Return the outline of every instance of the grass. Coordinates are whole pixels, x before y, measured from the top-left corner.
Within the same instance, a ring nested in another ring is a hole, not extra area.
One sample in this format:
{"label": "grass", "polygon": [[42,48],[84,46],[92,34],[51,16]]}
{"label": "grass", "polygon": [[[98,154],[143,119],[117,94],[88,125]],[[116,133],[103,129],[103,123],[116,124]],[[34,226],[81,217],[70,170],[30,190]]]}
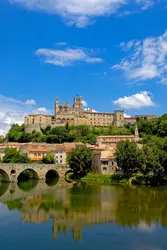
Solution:
{"label": "grass", "polygon": [[129,177],[127,177],[120,175],[109,175],[95,174],[90,174],[92,173],[88,174],[84,177],[80,179],[85,182],[97,183],[101,183],[116,184],[128,184]]}
{"label": "grass", "polygon": [[128,184],[129,177],[127,177],[120,175],[108,175],[96,174],[90,173],[86,175],[85,176],[80,178],[76,178],[73,174],[74,173],[69,173],[66,175],[66,179],[69,181],[75,181],[80,180],[87,183],[96,183],[116,184]]}

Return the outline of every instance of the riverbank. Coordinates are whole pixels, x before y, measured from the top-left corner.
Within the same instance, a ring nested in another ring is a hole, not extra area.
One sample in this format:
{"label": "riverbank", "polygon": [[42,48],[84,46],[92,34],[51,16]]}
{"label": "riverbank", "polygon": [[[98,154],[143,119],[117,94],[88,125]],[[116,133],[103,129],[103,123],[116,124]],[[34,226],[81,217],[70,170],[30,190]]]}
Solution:
{"label": "riverbank", "polygon": [[71,181],[80,181],[78,180],[88,183],[110,184],[128,184],[129,179],[130,178],[125,176],[119,175],[106,175],[96,174],[90,173],[86,175],[83,177],[77,177],[72,174],[74,173],[68,173],[66,176],[66,180]]}
{"label": "riverbank", "polygon": [[113,175],[106,175],[90,173],[86,175],[83,177],[77,177],[77,178],[72,174],[74,173],[69,173],[66,175],[66,179],[69,181],[82,181],[89,184],[112,184],[129,185],[148,186],[167,186],[167,178],[160,178],[150,175],[136,174],[129,176],[117,175],[119,174]]}

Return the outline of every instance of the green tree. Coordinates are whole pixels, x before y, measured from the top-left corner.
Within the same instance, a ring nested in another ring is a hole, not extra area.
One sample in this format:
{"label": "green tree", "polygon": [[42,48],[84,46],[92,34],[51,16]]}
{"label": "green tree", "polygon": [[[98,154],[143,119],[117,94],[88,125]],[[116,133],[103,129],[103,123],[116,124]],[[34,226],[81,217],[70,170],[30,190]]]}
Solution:
{"label": "green tree", "polygon": [[67,156],[67,161],[71,169],[74,173],[74,175],[78,176],[87,174],[91,169],[92,159],[91,150],[86,147],[87,146],[81,146],[83,147],[78,147],[72,150]]}
{"label": "green tree", "polygon": [[117,144],[116,155],[117,163],[120,168],[124,171],[124,174],[130,174],[138,171],[141,164],[141,162],[139,162],[139,160],[142,161],[142,158],[139,149],[137,148],[137,144],[134,142],[126,141],[122,141]]}
{"label": "green tree", "polygon": [[16,149],[17,148],[6,148],[4,152],[5,154],[5,155],[2,160],[3,163],[31,163],[31,159],[26,156],[25,154],[21,153],[21,151]]}
{"label": "green tree", "polygon": [[48,164],[55,164],[55,158],[53,153],[49,153],[45,155],[42,161],[43,163]]}
{"label": "green tree", "polygon": [[167,161],[167,157],[164,151],[160,150],[156,147],[150,147],[146,145],[143,148],[143,150],[145,158],[144,163],[142,167],[142,172],[145,174],[152,174],[157,184],[161,182],[164,176],[165,168]]}
{"label": "green tree", "polygon": [[11,128],[7,134],[6,137],[7,141],[12,142],[18,142],[24,131],[24,125],[19,126],[18,124],[13,124],[11,127]]}

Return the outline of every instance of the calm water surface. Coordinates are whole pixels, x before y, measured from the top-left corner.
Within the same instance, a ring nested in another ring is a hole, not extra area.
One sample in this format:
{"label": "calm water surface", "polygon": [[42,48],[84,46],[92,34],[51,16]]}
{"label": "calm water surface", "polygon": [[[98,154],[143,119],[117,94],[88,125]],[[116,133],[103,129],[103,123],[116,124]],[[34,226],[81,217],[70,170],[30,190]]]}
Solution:
{"label": "calm water surface", "polygon": [[167,250],[167,188],[151,189],[153,188],[134,188],[115,186],[102,186],[79,184],[69,184],[64,181],[59,181],[49,186],[42,182],[34,183],[20,184],[18,187],[17,184],[0,184],[0,241],[2,250],[62,250],[70,249],[75,250],[84,250],[88,249],[105,250]]}

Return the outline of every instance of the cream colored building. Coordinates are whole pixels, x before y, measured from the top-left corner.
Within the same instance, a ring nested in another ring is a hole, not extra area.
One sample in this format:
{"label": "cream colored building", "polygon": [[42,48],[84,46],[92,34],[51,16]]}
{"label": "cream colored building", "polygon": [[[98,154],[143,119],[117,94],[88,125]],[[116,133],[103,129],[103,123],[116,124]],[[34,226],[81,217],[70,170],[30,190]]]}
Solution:
{"label": "cream colored building", "polygon": [[[140,140],[137,126],[136,125],[135,133],[134,135],[114,136],[100,136],[96,138],[96,146],[91,148],[92,150],[92,165],[93,169],[96,173],[109,175],[118,174],[124,174],[121,170],[117,165],[116,157],[115,156],[117,144],[121,141],[134,141],[139,142]],[[140,144],[138,144],[138,147],[140,147]]]}
{"label": "cream colored building", "polygon": [[27,149],[22,149],[22,152],[28,156],[32,161],[42,161],[43,159],[47,154],[53,152],[50,149],[46,148],[25,148]]}
{"label": "cream colored building", "polygon": [[64,145],[56,145],[56,146],[53,152],[55,156],[55,160],[56,164],[60,164],[61,166],[61,164],[65,165],[66,163],[66,159],[67,155],[66,150]]}
{"label": "cream colored building", "polygon": [[102,147],[98,146],[94,148],[92,152],[92,163],[93,171],[99,174],[110,175],[112,175],[119,171],[117,164],[115,156],[115,150],[112,148],[106,146],[104,147]]}
{"label": "cream colored building", "polygon": [[126,141],[126,140],[130,141],[134,141],[138,142],[140,140],[139,135],[138,129],[136,125],[135,134],[133,135],[124,135],[118,136],[120,135],[110,136],[98,136],[96,139],[96,144],[99,145],[104,144],[108,146],[114,146],[112,147],[117,146],[115,145],[121,141]]}
{"label": "cream colored building", "polygon": [[37,115],[32,114],[27,117],[25,117],[24,123],[26,132],[30,133],[35,130],[36,131],[41,131],[41,128],[44,128],[49,125],[53,127],[60,126],[64,126],[67,124],[76,126],[81,125],[95,126],[97,127],[114,125],[118,127],[122,127],[124,124],[124,111],[120,110],[118,110],[113,113],[98,112],[94,112],[90,109],[86,110],[83,109],[82,100],[83,102],[82,97],[81,97],[74,98],[73,106],[71,108],[69,104],[69,103],[59,105],[59,101],[58,97],[55,101],[54,116],[49,115],[35,114]]}

